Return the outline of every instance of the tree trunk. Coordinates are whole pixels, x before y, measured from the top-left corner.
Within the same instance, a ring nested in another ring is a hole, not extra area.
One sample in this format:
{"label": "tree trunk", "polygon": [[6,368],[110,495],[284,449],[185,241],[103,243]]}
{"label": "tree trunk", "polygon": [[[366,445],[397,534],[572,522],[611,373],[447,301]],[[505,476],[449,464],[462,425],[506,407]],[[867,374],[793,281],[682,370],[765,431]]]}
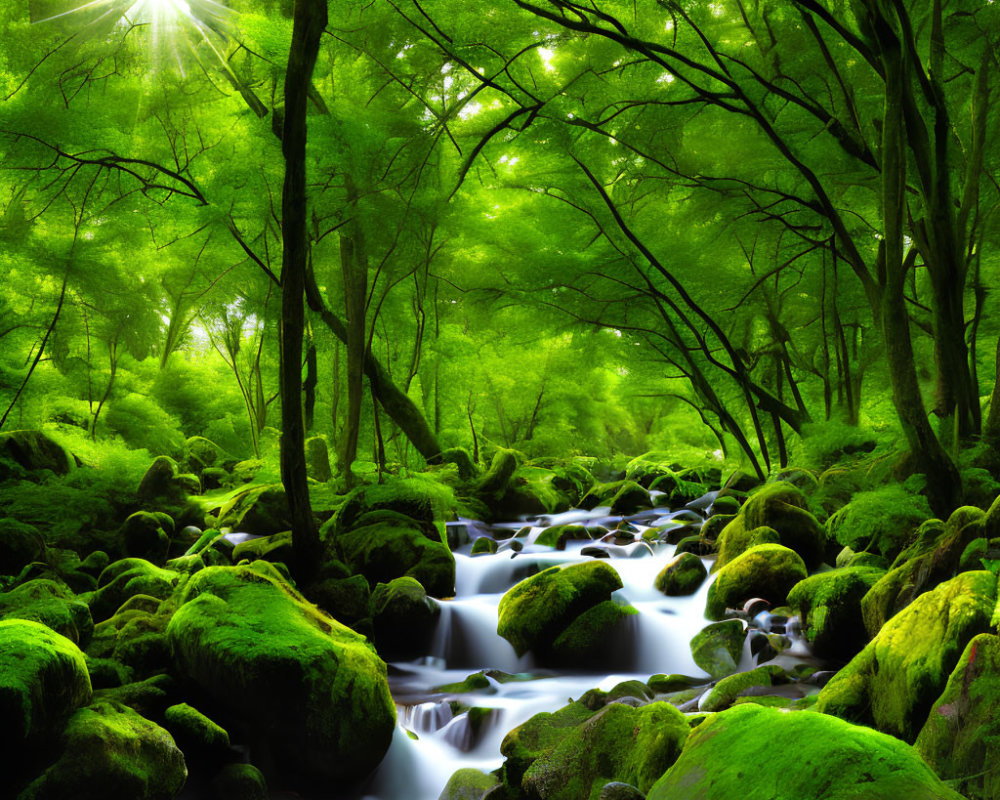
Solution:
{"label": "tree trunk", "polygon": [[320,564],[321,546],[310,503],[304,446],[305,436],[302,403],[302,355],[304,328],[304,299],[307,258],[306,148],[307,130],[306,118],[308,91],[327,20],[327,0],[295,0],[292,39],[285,81],[285,115],[282,142],[285,170],[282,200],[282,300],[280,338],[280,395],[282,406],[282,430],[280,454],[281,476],[289,504],[296,575],[301,580],[308,580]]}
{"label": "tree trunk", "polygon": [[355,219],[340,236],[340,253],[344,290],[347,333],[347,417],[341,452],[341,471],[348,488],[354,483],[351,467],[356,458],[363,398],[366,343],[367,256],[362,227],[357,221],[357,190],[349,174],[346,178],[348,204],[354,207]]}

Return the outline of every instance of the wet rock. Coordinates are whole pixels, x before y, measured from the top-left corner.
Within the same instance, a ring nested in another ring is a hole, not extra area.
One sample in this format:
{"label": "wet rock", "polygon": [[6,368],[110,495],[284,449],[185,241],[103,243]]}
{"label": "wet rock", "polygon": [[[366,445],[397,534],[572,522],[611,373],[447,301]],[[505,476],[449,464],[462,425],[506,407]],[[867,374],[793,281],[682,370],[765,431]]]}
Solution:
{"label": "wet rock", "polygon": [[961,800],[960,796],[941,782],[911,747],[887,735],[812,711],[783,711],[743,703],[704,719],[693,731],[677,761],[649,790],[646,800],[771,800],[775,798],[808,798],[812,800],[845,800],[852,797],[868,800]]}
{"label": "wet rock", "polygon": [[394,727],[395,710],[387,685],[385,664],[362,637],[316,609],[282,580],[269,563],[260,561],[248,566],[206,568],[190,578],[167,630],[177,669],[223,707],[246,736],[265,737],[279,769],[320,780],[347,781],[366,776],[379,762],[388,748]]}
{"label": "wet rock", "polygon": [[847,659],[859,652],[869,640],[861,613],[861,600],[885,572],[879,569],[860,567],[847,567],[810,576],[794,586],[788,596],[788,604],[798,610],[805,635],[816,655],[824,659]]}
{"label": "wet rock", "polygon": [[69,720],[63,735],[63,749],[60,757],[19,795],[19,800],[64,800],[71,797],[81,800],[102,800],[106,798],[128,798],[132,800],[173,800],[185,783],[187,772],[183,756],[167,732],[126,706],[106,701],[98,701],[77,711]]}
{"label": "wet rock", "polygon": [[681,596],[693,594],[701,585],[709,573],[701,559],[690,553],[681,553],[665,565],[655,579],[655,588],[668,596]]}
{"label": "wet rock", "polygon": [[776,606],[784,603],[789,590],[807,575],[806,566],[796,552],[777,544],[764,544],[751,548],[727,564],[719,572],[708,593],[706,615],[709,619],[718,620],[723,619],[726,608],[740,608],[748,597],[763,597]]}
{"label": "wet rock", "polygon": [[93,633],[94,625],[89,607],[66,587],[49,579],[35,579],[20,585],[10,591],[0,594],[0,619],[16,619],[31,620],[42,623],[82,648],[86,647]]}
{"label": "wet rock", "polygon": [[690,645],[695,663],[713,678],[720,678],[734,673],[740,660],[746,635],[746,627],[741,620],[728,620],[708,625],[692,638]]}
{"label": "wet rock", "polygon": [[726,495],[716,497],[711,506],[711,511],[712,515],[723,515],[735,517],[738,514],[741,507],[741,502],[737,497]]}
{"label": "wet rock", "polygon": [[633,481],[619,481],[595,486],[580,500],[580,508],[591,509],[600,506],[609,506],[612,514],[621,515],[628,515],[633,514],[642,509],[652,507],[649,492]]}
{"label": "wet rock", "polygon": [[607,783],[603,786],[597,800],[644,800],[645,796],[639,789],[630,784],[619,781],[615,781]]}
{"label": "wet rock", "polygon": [[607,600],[584,611],[571,621],[567,626],[555,639],[549,647],[543,649],[545,659],[555,664],[570,665],[595,665],[606,660],[609,643],[625,619],[637,613],[634,608]]}
{"label": "wet rock", "polygon": [[1000,795],[1000,774],[990,767],[1000,761],[1000,638],[992,634],[982,634],[973,638],[966,647],[941,694],[935,702],[915,742],[915,749],[941,778],[948,781],[969,800],[992,800]]}
{"label": "wet rock", "polygon": [[564,550],[568,541],[575,540],[591,541],[591,537],[584,525],[574,524],[551,526],[542,531],[535,540],[535,544],[549,546],[559,550]]}
{"label": "wet rock", "polygon": [[869,644],[822,689],[816,707],[819,711],[873,726],[911,743],[923,725],[934,702],[943,690],[966,645],[974,636],[988,631],[996,602],[996,577],[985,571],[964,573],[923,594],[905,609],[888,621]]}
{"label": "wet rock", "polygon": [[505,492],[517,466],[517,454],[512,450],[499,448],[492,459],[490,467],[479,480],[475,487],[475,493],[485,498],[499,499]]}
{"label": "wet rock", "polygon": [[497,552],[498,546],[497,542],[492,538],[487,536],[483,536],[476,539],[471,549],[471,555],[493,554]]}
{"label": "wet rock", "polygon": [[710,556],[716,552],[714,542],[706,540],[701,536],[687,536],[676,545],[675,554],[690,553],[700,557]]}
{"label": "wet rock", "polygon": [[[776,542],[798,553],[808,569],[815,569],[823,560],[826,538],[824,529],[809,510],[808,502],[804,494],[792,484],[782,482],[766,485],[750,496],[741,508],[739,514],[720,532],[718,542],[719,556],[714,569],[720,569],[754,545]],[[772,533],[760,530],[771,529]]]}

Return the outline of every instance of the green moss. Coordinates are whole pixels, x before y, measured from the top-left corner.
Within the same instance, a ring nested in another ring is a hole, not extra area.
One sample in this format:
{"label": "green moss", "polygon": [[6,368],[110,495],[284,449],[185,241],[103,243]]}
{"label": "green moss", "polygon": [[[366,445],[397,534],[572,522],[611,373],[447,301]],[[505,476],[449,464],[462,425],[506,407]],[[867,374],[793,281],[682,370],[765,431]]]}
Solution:
{"label": "green moss", "polygon": [[430,595],[438,597],[451,597],[454,593],[455,563],[454,558],[446,543],[432,540],[418,528],[392,521],[388,521],[350,529],[336,535],[335,544],[339,557],[356,573],[364,574],[373,588],[378,583],[388,583],[395,578],[409,576],[419,581]]}
{"label": "green moss", "polygon": [[669,703],[657,702],[636,708],[623,703],[611,703],[574,728],[551,749],[541,754],[524,773],[521,785],[530,796],[546,797],[550,800],[571,800],[596,799],[605,784],[612,781],[627,782],[646,792],[677,757],[689,732],[686,718]]}
{"label": "green moss", "polygon": [[268,485],[253,485],[234,496],[219,509],[219,527],[229,527],[236,531],[257,535],[267,536],[291,529],[289,505],[282,484],[270,484]]}
{"label": "green moss", "polygon": [[663,693],[669,693],[687,689],[693,687],[705,685],[705,680],[701,678],[696,678],[688,676],[675,674],[655,674],[648,679],[647,685],[652,691],[658,694]]}
{"label": "green moss", "polygon": [[766,688],[788,682],[787,676],[783,669],[776,665],[764,665],[748,671],[734,674],[719,681],[706,695],[699,704],[700,710],[709,712],[720,711],[728,707],[740,696],[745,692],[752,689]]}
{"label": "green moss", "polygon": [[[27,472],[47,470],[57,475],[65,475],[76,468],[76,462],[71,452],[48,434],[36,430],[19,430],[0,433],[0,459],[11,462]],[[0,478],[17,477],[0,466]]]}
{"label": "green moss", "polygon": [[951,782],[968,800],[992,800],[1000,795],[1000,774],[993,766],[1000,762],[1000,638],[991,634],[981,634],[970,641],[949,678],[944,690],[933,706],[915,744],[915,748],[940,777]]}
{"label": "green moss", "polygon": [[850,502],[831,516],[827,523],[828,534],[842,545],[849,546],[856,550],[875,550],[892,559],[905,544],[912,531],[933,515],[925,497],[907,491],[901,484],[894,483],[875,490],[858,492],[852,495]]}
{"label": "green moss", "polygon": [[606,654],[609,640],[623,620],[638,613],[633,607],[619,604],[611,600],[607,600],[589,608],[573,619],[554,641],[549,652],[553,663],[581,666],[596,663]]}
{"label": "green moss", "polygon": [[[808,501],[801,491],[787,481],[764,485],[748,498],[737,515],[718,535],[719,556],[714,569],[720,569],[751,547],[761,544],[777,542],[799,554],[809,570],[819,566],[823,559],[826,537],[823,528],[809,510]],[[770,528],[773,533],[761,530]]]}
{"label": "green moss", "polygon": [[15,619],[0,620],[0,729],[15,753],[23,746],[33,744],[53,734],[78,707],[91,701],[92,689],[84,655],[74,643],[39,622]]}
{"label": "green moss", "polygon": [[568,735],[573,728],[587,720],[594,712],[581,702],[572,702],[554,712],[543,712],[535,715],[521,725],[506,734],[501,744],[501,754],[507,758],[504,767],[504,782],[519,789],[523,774],[539,756],[552,749]]}
{"label": "green moss", "polygon": [[109,618],[125,601],[136,595],[145,595],[162,600],[170,596],[180,581],[180,574],[172,570],[160,568],[145,560],[136,558],[129,558],[114,562],[103,570],[98,580],[98,589],[88,600],[95,621]]}
{"label": "green moss", "polygon": [[426,649],[440,613],[438,605],[428,597],[422,585],[413,577],[402,577],[385,584],[378,584],[371,594],[376,645],[382,654],[418,655]]}
{"label": "green moss", "polygon": [[681,553],[665,565],[655,579],[655,588],[669,596],[680,596],[693,594],[703,582],[709,573],[700,558],[690,553]]}
{"label": "green moss", "polygon": [[923,724],[931,707],[942,691],[964,648],[974,636],[987,631],[996,601],[996,578],[988,571],[964,573],[924,594],[886,623],[871,642],[822,689],[817,704],[817,710],[867,724],[912,743]]}
{"label": "green moss", "polygon": [[44,540],[37,528],[8,517],[0,518],[0,576],[15,576],[26,566],[40,557],[44,550]]}
{"label": "green moss", "polygon": [[723,618],[726,608],[739,608],[750,597],[763,597],[776,606],[784,603],[789,590],[798,582],[807,576],[806,566],[798,554],[788,548],[775,544],[765,544],[751,548],[724,566],[719,572],[708,593],[706,615],[709,619],[718,620]]}
{"label": "green moss", "polygon": [[64,586],[51,580],[37,579],[22,584],[8,592],[0,593],[0,619],[18,619],[33,620],[43,624],[77,644],[82,648],[86,647],[93,633],[94,625],[89,607]]}
{"label": "green moss", "polygon": [[627,515],[632,514],[644,508],[650,508],[652,504],[648,491],[638,484],[632,481],[617,481],[609,483],[598,484],[590,489],[580,500],[580,508],[591,509],[601,506],[608,506],[613,514]]}
{"label": "green moss", "polygon": [[499,605],[499,620],[497,632],[511,643],[519,656],[536,647],[545,650],[570,623],[586,610],[610,598],[612,592],[622,587],[622,582],[615,569],[600,561],[591,561],[566,567],[552,567],[515,585],[502,598]]}
{"label": "green moss", "polygon": [[515,451],[501,448],[494,454],[490,467],[477,483],[475,490],[476,494],[488,498],[499,498],[506,490],[509,482],[517,466],[517,455]]}
{"label": "green moss", "polygon": [[708,625],[692,638],[690,645],[695,663],[714,678],[720,678],[735,672],[742,653],[747,630],[741,620],[729,620]]}
{"label": "green moss", "polygon": [[883,570],[861,567],[847,567],[814,575],[796,584],[788,594],[788,603],[798,611],[805,634],[817,656],[826,659],[848,659],[861,650],[868,641],[862,617],[860,604],[863,597],[884,574]]}
{"label": "green moss", "polygon": [[19,800],[59,800],[70,797],[86,800],[173,800],[183,787],[187,773],[183,756],[167,732],[126,706],[106,701],[98,701],[79,710],[70,718],[63,735],[64,749],[59,759],[19,795]]}
{"label": "green moss", "polygon": [[496,541],[489,537],[483,536],[476,539],[472,546],[471,553],[473,555],[489,554],[496,553],[498,549],[498,545]]}
{"label": "green moss", "polygon": [[251,764],[228,764],[221,769],[211,782],[211,786],[214,793],[214,800],[268,800],[271,796],[265,779],[261,771]]}
{"label": "green moss", "polygon": [[437,693],[454,694],[460,694],[474,692],[481,693],[488,692],[492,693],[495,692],[489,680],[483,672],[478,672],[470,675],[462,681],[438,686],[430,690]]}
{"label": "green moss", "polygon": [[535,544],[549,546],[561,550],[565,549],[566,542],[572,540],[588,540],[592,538],[584,526],[576,524],[570,525],[559,525],[550,527],[541,532],[535,541]]}
{"label": "green moss", "polygon": [[785,711],[745,703],[711,716],[695,728],[676,763],[655,783],[646,796],[648,800],[832,800],[959,800],[960,796],[943,784],[910,747],[892,737],[812,711]]}
{"label": "green moss", "polygon": [[484,794],[498,784],[497,777],[473,768],[462,768],[453,773],[439,796],[438,800],[481,800]]}
{"label": "green moss", "polygon": [[210,695],[247,729],[266,736],[280,766],[322,779],[345,780],[363,777],[382,759],[393,733],[395,711],[386,680],[386,667],[363,638],[318,610],[278,578],[267,561],[241,567],[210,567],[192,576],[181,597],[182,604],[167,627],[176,667]]}
{"label": "green moss", "polygon": [[165,727],[187,752],[189,748],[197,752],[226,751],[230,745],[229,735],[223,728],[196,709],[186,703],[169,706],[164,712]]}

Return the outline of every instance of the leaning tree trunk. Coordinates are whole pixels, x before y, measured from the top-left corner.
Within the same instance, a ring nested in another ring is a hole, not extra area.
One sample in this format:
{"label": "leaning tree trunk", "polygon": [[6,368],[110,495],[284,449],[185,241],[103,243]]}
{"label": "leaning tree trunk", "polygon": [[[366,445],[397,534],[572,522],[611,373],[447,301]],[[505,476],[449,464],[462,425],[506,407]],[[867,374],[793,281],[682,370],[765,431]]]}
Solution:
{"label": "leaning tree trunk", "polygon": [[280,454],[281,474],[289,504],[297,577],[308,579],[320,563],[321,545],[311,507],[307,479],[305,452],[305,429],[302,404],[302,358],[304,327],[304,299],[308,244],[307,235],[306,182],[307,96],[327,19],[327,0],[295,0],[293,32],[285,83],[285,115],[282,141],[285,169],[282,203],[282,301],[280,339],[280,395],[282,406],[282,430]]}

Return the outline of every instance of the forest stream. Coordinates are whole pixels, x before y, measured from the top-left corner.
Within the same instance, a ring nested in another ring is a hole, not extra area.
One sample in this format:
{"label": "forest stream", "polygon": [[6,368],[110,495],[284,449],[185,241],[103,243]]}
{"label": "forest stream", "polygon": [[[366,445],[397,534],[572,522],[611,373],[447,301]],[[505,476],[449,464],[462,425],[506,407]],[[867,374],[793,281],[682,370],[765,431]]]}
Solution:
{"label": "forest stream", "polygon": [[[460,768],[472,767],[488,772],[501,766],[500,746],[505,734],[537,713],[554,711],[594,687],[607,691],[627,680],[644,682],[657,673],[691,676],[707,690],[713,680],[694,663],[689,641],[710,622],[703,615],[711,580],[705,581],[694,595],[668,598],[654,588],[655,575],[674,557],[675,544],[643,542],[642,532],[703,519],[693,508],[648,510],[629,517],[613,516],[607,506],[588,511],[575,510],[526,520],[488,525],[467,519],[448,524],[453,535],[471,539],[456,549],[456,597],[439,602],[441,614],[427,654],[420,659],[390,664],[390,687],[397,706],[398,721],[392,745],[366,790],[363,800],[437,800],[450,776]],[[498,607],[503,594],[518,582],[549,567],[591,560],[599,548],[621,577],[624,586],[612,596],[618,602],[633,605],[638,613],[624,622],[615,641],[608,643],[606,659],[599,670],[556,670],[538,668],[531,653],[518,657],[510,643],[497,634]],[[570,541],[562,552],[534,542],[547,527],[580,523],[590,530],[609,529],[603,539],[615,539],[615,530],[623,530],[632,543]],[[790,672],[796,664],[812,660],[805,640],[788,625],[790,646],[774,661]],[[467,692],[441,691],[438,687],[452,688],[477,671],[485,671],[488,687]],[[498,552],[470,555],[475,538],[489,535],[499,540]],[[757,666],[747,637],[739,671]],[[715,492],[690,505],[708,512]],[[753,627],[769,628],[766,611],[750,622]],[[697,695],[680,707],[685,711],[698,711]],[[819,688],[793,684],[796,697]],[[489,709],[472,722],[469,709]],[[702,559],[709,569],[713,559]]]}

